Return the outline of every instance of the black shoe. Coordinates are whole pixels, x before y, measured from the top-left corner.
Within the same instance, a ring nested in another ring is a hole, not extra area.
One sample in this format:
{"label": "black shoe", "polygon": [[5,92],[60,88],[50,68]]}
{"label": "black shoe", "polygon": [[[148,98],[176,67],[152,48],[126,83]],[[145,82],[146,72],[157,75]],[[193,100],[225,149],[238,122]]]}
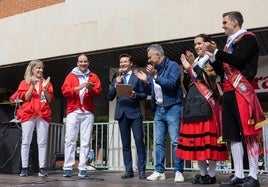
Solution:
{"label": "black shoe", "polygon": [[231,186],[236,186],[238,184],[242,184],[244,182],[245,178],[243,178],[241,179],[235,176],[234,177],[230,179],[227,181],[220,182],[220,187]]}
{"label": "black shoe", "polygon": [[196,175],[195,176],[195,177],[193,181],[192,180],[192,184],[200,184],[200,182],[202,179],[202,177],[205,177],[199,174],[198,174]]}
{"label": "black shoe", "polygon": [[130,173],[126,172],[125,174],[121,176],[121,179],[128,179],[134,177],[134,173]]}
{"label": "black shoe", "polygon": [[139,174],[139,179],[143,180],[146,179],[145,172],[146,171],[140,171]]}
{"label": "black shoe", "polygon": [[260,187],[260,185],[259,181],[250,176],[248,177],[244,180],[244,183],[236,185],[238,187]]}
{"label": "black shoe", "polygon": [[20,175],[22,177],[27,177],[28,175],[28,168],[22,168]]}
{"label": "black shoe", "polygon": [[200,182],[200,184],[212,184],[216,183],[216,177],[214,176],[215,177],[211,177],[208,175],[203,176],[205,177],[201,177]]}
{"label": "black shoe", "polygon": [[40,168],[39,171],[38,176],[43,177],[49,176],[48,175],[48,174],[45,168]]}

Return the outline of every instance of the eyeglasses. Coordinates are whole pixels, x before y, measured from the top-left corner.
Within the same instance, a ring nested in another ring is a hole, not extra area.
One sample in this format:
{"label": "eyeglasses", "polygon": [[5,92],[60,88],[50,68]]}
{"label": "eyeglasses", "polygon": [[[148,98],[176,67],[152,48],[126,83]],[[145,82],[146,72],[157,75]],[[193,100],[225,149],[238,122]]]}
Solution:
{"label": "eyeglasses", "polygon": [[80,62],[89,62],[86,60],[82,61],[77,61]]}

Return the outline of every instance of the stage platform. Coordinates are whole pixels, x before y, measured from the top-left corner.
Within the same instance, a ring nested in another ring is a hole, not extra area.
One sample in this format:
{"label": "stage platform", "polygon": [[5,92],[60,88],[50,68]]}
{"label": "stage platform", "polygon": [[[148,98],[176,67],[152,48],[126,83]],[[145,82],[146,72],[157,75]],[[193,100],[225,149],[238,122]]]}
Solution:
{"label": "stage platform", "polygon": [[[181,183],[174,183],[174,176],[173,171],[167,171],[165,172],[167,179],[164,181],[150,181],[142,180],[138,179],[136,172],[135,177],[130,179],[123,179],[119,178],[125,173],[123,171],[119,172],[104,170],[95,170],[89,171],[90,177],[81,179],[77,177],[77,171],[74,172],[72,177],[68,178],[62,176],[62,170],[48,170],[50,176],[46,177],[38,177],[37,173],[34,173],[27,177],[21,177],[17,174],[6,174],[0,173],[0,187],[14,187],[12,186],[27,187],[31,186],[40,187],[162,187],[166,187],[179,186],[183,187],[187,186],[189,187],[198,186],[202,186],[204,185],[191,184],[192,179],[193,179],[196,172],[184,172],[185,182]],[[215,187],[219,186],[218,182],[228,179],[231,174],[227,173],[217,172],[216,176],[217,180],[216,184],[208,185],[211,187]],[[268,174],[263,173],[258,175],[261,187],[268,187]],[[146,171],[146,175],[150,175],[153,171]]]}

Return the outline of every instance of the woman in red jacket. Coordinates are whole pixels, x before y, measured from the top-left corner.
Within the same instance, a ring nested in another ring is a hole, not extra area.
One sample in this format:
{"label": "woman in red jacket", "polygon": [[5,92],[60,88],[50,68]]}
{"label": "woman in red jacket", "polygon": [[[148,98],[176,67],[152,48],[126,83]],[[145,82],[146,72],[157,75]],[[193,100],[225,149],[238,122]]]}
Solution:
{"label": "woman in red jacket", "polygon": [[54,98],[53,93],[53,88],[50,82],[50,76],[46,80],[43,76],[44,65],[42,61],[38,60],[32,60],[28,65],[25,72],[24,78],[19,85],[18,90],[18,98],[24,101],[19,110],[16,117],[21,121],[22,133],[22,139],[21,152],[22,168],[20,176],[28,176],[28,167],[29,151],[33,133],[33,132],[36,127],[37,137],[38,150],[39,162],[39,176],[47,176],[46,164],[47,139],[48,135],[49,123],[51,119],[51,110],[49,104]]}

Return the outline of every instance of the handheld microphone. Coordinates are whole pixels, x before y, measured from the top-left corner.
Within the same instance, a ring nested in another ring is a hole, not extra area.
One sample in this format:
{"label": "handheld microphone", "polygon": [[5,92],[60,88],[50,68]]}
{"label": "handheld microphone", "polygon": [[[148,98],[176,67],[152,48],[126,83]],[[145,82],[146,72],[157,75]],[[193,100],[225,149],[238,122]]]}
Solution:
{"label": "handheld microphone", "polygon": [[120,68],[119,67],[117,76],[122,76],[123,73],[122,72]]}

